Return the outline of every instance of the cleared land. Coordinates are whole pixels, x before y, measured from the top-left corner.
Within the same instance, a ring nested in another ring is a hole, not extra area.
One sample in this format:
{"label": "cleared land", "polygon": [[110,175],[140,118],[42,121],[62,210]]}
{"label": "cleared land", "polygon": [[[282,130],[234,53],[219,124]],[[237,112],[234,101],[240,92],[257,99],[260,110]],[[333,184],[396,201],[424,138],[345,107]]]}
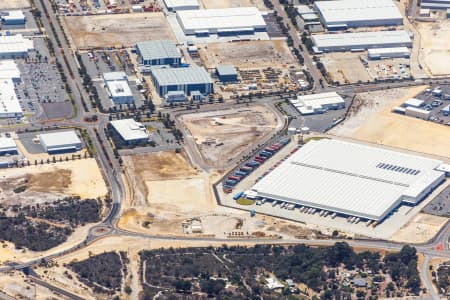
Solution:
{"label": "cleared land", "polygon": [[420,213],[393,235],[390,239],[398,242],[413,243],[424,243],[428,241],[435,236],[442,227],[447,222],[447,218]]}
{"label": "cleared land", "polygon": [[321,59],[321,61],[324,65],[326,69],[329,73],[332,81],[337,81],[341,84],[348,83],[355,83],[359,81],[366,82],[373,79],[369,75],[366,69],[362,63],[360,59],[361,53],[340,53],[333,53],[325,54]]}
{"label": "cleared land", "polygon": [[200,2],[205,9],[225,8],[240,7],[247,7],[254,6],[258,8],[260,10],[267,10],[267,8],[262,0],[219,0],[221,1],[215,0],[200,0]]}
{"label": "cleared land", "polygon": [[450,74],[450,20],[446,19],[447,20],[441,20],[434,22],[422,22],[417,24],[417,29],[420,33],[421,43],[420,45],[421,49],[421,61],[425,63],[432,75],[446,75]]}
{"label": "cleared land", "polygon": [[[53,164],[47,164],[22,168],[8,169],[4,169],[0,170],[0,202],[8,205],[21,204],[25,205],[57,200],[64,196],[79,196],[82,198],[90,198],[103,197],[107,194],[107,190],[106,186],[95,159],[83,159],[78,160]],[[19,187],[26,187],[23,192],[13,191]]]}
{"label": "cleared land", "polygon": [[278,67],[296,64],[296,61],[289,49],[285,41],[281,40],[275,40],[273,41],[249,41],[222,43],[213,43],[200,46],[199,54],[204,64],[207,68],[214,68],[220,64],[231,64],[239,68],[264,68],[269,67],[276,68]]}
{"label": "cleared land", "polygon": [[264,106],[253,106],[247,109],[233,110],[186,115],[182,116],[181,119],[192,135],[200,150],[204,159],[210,166],[219,168],[232,159],[238,156],[250,146],[255,144],[259,140],[271,133],[280,125],[274,113]]}
{"label": "cleared land", "polygon": [[358,94],[358,97],[350,111],[350,117],[329,132],[334,135],[342,136],[373,143],[381,144],[402,149],[450,158],[450,131],[447,126],[402,115],[391,112],[393,108],[400,105],[409,98],[414,97],[425,89],[426,85],[421,87],[394,89]]}
{"label": "cleared land", "polygon": [[114,47],[131,46],[139,41],[164,39],[175,40],[174,36],[166,19],[162,13],[135,13],[131,14],[102,15],[92,16],[73,16],[64,18],[66,25],[75,44],[78,49],[94,48],[99,47]]}
{"label": "cleared land", "polygon": [[1,1],[0,2],[0,8],[1,10],[6,9],[16,9],[30,7],[30,4],[28,0],[3,0]]}

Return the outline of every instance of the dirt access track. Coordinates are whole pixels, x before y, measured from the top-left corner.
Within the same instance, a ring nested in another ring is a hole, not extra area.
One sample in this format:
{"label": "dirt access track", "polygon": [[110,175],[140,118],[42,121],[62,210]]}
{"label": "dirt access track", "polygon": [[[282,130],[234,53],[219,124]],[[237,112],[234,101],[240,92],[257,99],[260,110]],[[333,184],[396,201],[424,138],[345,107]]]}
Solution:
{"label": "dirt access track", "polygon": [[247,41],[220,43],[212,43],[199,46],[199,54],[204,65],[208,68],[214,68],[220,64],[231,64],[238,68],[246,69],[247,68],[256,68],[260,69],[270,67],[274,68],[285,67],[289,65],[296,65],[296,61],[284,40],[275,40],[271,41]]}
{"label": "dirt access track", "polygon": [[416,27],[420,34],[421,42],[420,57],[422,62],[424,62],[429,72],[435,76],[450,74],[450,19],[440,20],[434,22],[423,22],[417,23]]}
{"label": "dirt access track", "polygon": [[269,135],[282,127],[283,123],[267,106],[257,105],[244,108],[220,111],[191,114],[181,116],[180,119],[190,132],[201,153],[203,158],[208,165],[214,168],[220,169],[225,167],[228,162],[235,158],[240,156],[245,150],[263,140]]}
{"label": "dirt access track", "polygon": [[354,139],[422,153],[430,155],[435,155],[442,159],[450,161],[450,131],[448,126],[443,125],[407,116],[394,113],[391,110],[395,107],[399,106],[408,99],[414,97],[427,88],[427,86],[420,86],[420,87],[393,89],[382,91],[371,92],[358,94],[353,106],[350,109],[350,117],[329,132],[330,134]]}
{"label": "dirt access track", "polygon": [[[25,167],[24,168],[4,169],[0,169],[0,203],[12,205],[17,204],[28,205],[56,200],[66,196],[79,196],[82,198],[91,198],[104,197],[107,193],[107,188],[96,162],[95,159],[83,159],[73,161]],[[25,191],[17,193],[14,190],[19,187],[26,187]]]}
{"label": "dirt access track", "polygon": [[167,21],[163,13],[157,13],[144,13],[122,14],[87,16],[69,16],[64,18],[66,26],[75,45],[79,49],[98,48],[131,46],[140,41],[165,39],[176,40]]}

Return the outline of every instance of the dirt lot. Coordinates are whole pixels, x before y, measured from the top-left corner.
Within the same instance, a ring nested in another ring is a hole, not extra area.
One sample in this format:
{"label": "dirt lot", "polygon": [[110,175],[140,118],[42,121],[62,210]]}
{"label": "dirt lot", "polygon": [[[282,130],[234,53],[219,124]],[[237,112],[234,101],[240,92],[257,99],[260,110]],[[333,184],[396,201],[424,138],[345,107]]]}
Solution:
{"label": "dirt lot", "polygon": [[423,22],[417,23],[416,27],[420,34],[421,41],[420,48],[421,46],[420,61],[425,63],[428,70],[432,75],[446,75],[450,74],[450,39],[448,38],[450,35],[450,19],[442,20],[434,22]]}
{"label": "dirt lot", "polygon": [[359,94],[358,99],[351,110],[350,118],[345,121],[330,131],[331,134],[389,146],[443,157],[450,158],[450,131],[447,126],[406,116],[401,115],[391,112],[392,108],[398,106],[408,99],[415,96],[424,90],[426,86],[421,87],[394,89]]}
{"label": "dirt lot", "polygon": [[166,39],[175,40],[174,36],[163,14],[164,13],[134,13],[132,14],[102,15],[92,16],[73,16],[64,18],[66,25],[75,44],[78,49],[84,49],[94,47],[115,47],[130,46],[139,41],[149,40]]}
{"label": "dirt lot", "polygon": [[192,135],[200,150],[205,161],[211,166],[216,168],[220,168],[230,160],[238,156],[257,140],[273,132],[280,124],[277,120],[276,116],[267,108],[263,106],[253,106],[248,109],[234,110],[230,110],[218,112],[211,112],[196,114],[184,115],[181,119]]}
{"label": "dirt lot", "polygon": [[285,41],[279,40],[275,40],[273,41],[249,41],[222,43],[213,43],[200,46],[199,53],[204,65],[208,68],[213,68],[220,64],[231,64],[239,68],[261,68],[271,67],[275,68],[290,65],[296,64],[296,61],[292,55]]}
{"label": "dirt lot", "polygon": [[411,243],[424,243],[434,237],[441,228],[447,222],[447,218],[430,215],[429,214],[419,213],[410,221],[392,236],[390,239],[398,242]]}
{"label": "dirt lot", "polygon": [[321,58],[321,62],[325,65],[326,69],[330,74],[330,76],[333,81],[337,81],[342,84],[347,83],[355,83],[359,81],[366,82],[373,79],[369,75],[366,69],[362,63],[360,59],[361,53],[341,53],[337,52],[335,53],[330,53],[326,54]]}
{"label": "dirt lot", "polygon": [[221,1],[215,0],[200,0],[199,2],[202,4],[203,8],[208,9],[224,8],[241,7],[249,7],[254,6],[258,8],[260,10],[268,10],[268,9],[264,4],[263,0],[219,0]]}
{"label": "dirt lot", "polygon": [[1,10],[8,9],[16,9],[30,7],[30,4],[28,0],[3,0],[1,1],[0,2],[0,8]]}
{"label": "dirt lot", "polygon": [[[77,195],[83,198],[91,198],[102,197],[106,195],[107,191],[105,183],[97,166],[95,159],[83,159],[78,160],[53,164],[49,164],[12,169],[4,169],[0,170],[0,199],[1,203],[10,204],[30,204],[56,200],[64,196]],[[13,190],[24,185],[27,188],[24,192],[17,193]]]}

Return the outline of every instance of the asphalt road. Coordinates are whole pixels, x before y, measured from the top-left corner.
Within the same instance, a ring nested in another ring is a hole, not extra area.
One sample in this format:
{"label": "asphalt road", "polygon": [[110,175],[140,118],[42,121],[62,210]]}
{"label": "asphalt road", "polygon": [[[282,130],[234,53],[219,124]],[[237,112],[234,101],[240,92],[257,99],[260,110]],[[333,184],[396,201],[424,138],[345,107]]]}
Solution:
{"label": "asphalt road", "polygon": [[[142,239],[182,241],[232,242],[283,243],[321,245],[331,245],[339,240],[310,240],[296,239],[292,240],[250,239],[233,239],[203,238],[150,235],[126,231],[116,227],[117,221],[120,214],[121,204],[125,198],[125,186],[122,180],[120,167],[114,158],[113,151],[104,133],[104,129],[108,121],[107,115],[97,113],[99,121],[93,124],[84,122],[83,118],[90,113],[95,113],[87,102],[90,112],[85,114],[82,104],[82,99],[88,100],[87,94],[82,87],[81,80],[77,71],[77,64],[71,50],[65,42],[61,29],[51,8],[49,1],[45,0],[36,0],[37,8],[42,11],[44,4],[49,14],[48,20],[44,13],[42,18],[45,29],[49,37],[56,47],[56,40],[50,26],[50,21],[54,24],[55,30],[62,44],[62,48],[66,56],[66,61],[62,56],[60,51],[56,51],[57,58],[61,63],[68,79],[73,76],[73,80],[68,80],[78,109],[78,114],[71,121],[58,122],[59,126],[67,125],[87,128],[98,154],[97,158],[104,176],[109,186],[113,203],[109,214],[101,224],[91,228],[88,235],[80,244],[45,257],[43,259],[53,259],[81,249],[108,235],[120,235],[137,237]],[[450,252],[448,248],[448,240],[450,236],[450,224],[448,223],[433,240],[425,244],[415,245],[419,253],[423,253],[428,257],[450,257]],[[398,82],[394,83],[362,84],[335,87],[326,87],[326,90],[333,90],[344,93],[360,92],[423,84],[422,82]],[[349,245],[374,249],[395,250],[400,250],[403,244],[386,241],[368,240],[345,240]],[[278,1],[274,1],[276,9],[291,29],[290,33],[297,48],[300,43],[299,35],[291,28],[294,28]],[[185,147],[189,154],[193,156],[193,160],[202,168],[207,168],[198,153],[195,143],[187,142]],[[16,269],[23,269],[40,263],[43,258],[21,263],[0,268],[0,272]],[[316,83],[316,88],[320,88],[318,81],[321,76],[313,64],[308,54],[302,53],[305,58],[305,65],[309,68]],[[199,111],[216,110],[237,106],[233,100],[222,104],[205,105]],[[273,103],[280,100],[280,97],[268,97],[254,100],[258,103]],[[110,228],[104,235],[94,234],[97,228]],[[106,150],[106,154],[102,149],[101,144],[93,129],[97,130]],[[432,80],[433,84],[437,84],[450,80],[448,78]],[[22,129],[31,127],[38,128],[44,125],[34,124],[21,126]],[[444,251],[438,250],[438,245],[444,245]],[[108,163],[107,155],[111,158],[112,168]],[[176,109],[165,111],[177,114]],[[45,126],[50,126],[56,123],[46,122]],[[430,281],[423,278],[424,282],[428,286]],[[39,279],[41,284],[49,284]],[[70,68],[73,74],[69,73]]]}

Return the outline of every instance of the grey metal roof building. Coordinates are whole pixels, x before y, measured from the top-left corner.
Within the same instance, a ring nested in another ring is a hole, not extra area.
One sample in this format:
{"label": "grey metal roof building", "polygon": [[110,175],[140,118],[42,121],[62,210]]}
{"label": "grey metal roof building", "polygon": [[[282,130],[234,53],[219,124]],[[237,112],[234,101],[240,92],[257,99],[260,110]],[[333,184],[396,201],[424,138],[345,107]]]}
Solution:
{"label": "grey metal roof building", "polygon": [[176,65],[180,64],[181,60],[181,54],[174,43],[169,40],[157,40],[155,41],[148,41],[138,42],[136,45],[136,50],[140,64],[147,65]]}
{"label": "grey metal roof building", "polygon": [[322,51],[326,52],[331,51],[349,51],[359,49],[366,50],[364,49],[378,48],[401,47],[412,47],[412,41],[408,33],[404,30],[399,30],[395,31],[384,31],[362,32],[327,34],[322,34],[312,35],[312,40],[315,46],[315,51]]}
{"label": "grey metal roof building", "polygon": [[216,71],[218,78],[219,76],[220,81],[225,82],[233,82],[237,81],[238,74],[234,66],[232,65],[219,65],[216,67]]}
{"label": "grey metal roof building", "polygon": [[403,202],[413,206],[421,201],[435,188],[445,180],[445,173],[437,169],[442,163],[441,161],[395,151],[389,150],[353,143],[328,139],[324,139],[316,141],[310,141],[253,186],[252,190],[257,192],[257,196],[329,211],[366,219],[381,221]]}
{"label": "grey metal roof building", "polygon": [[51,153],[77,151],[82,149],[82,143],[75,131],[76,130],[71,130],[67,131],[62,131],[47,133],[40,134],[39,137],[40,143],[46,152]]}
{"label": "grey metal roof building", "polygon": [[170,91],[184,91],[186,95],[190,95],[190,91],[198,91],[205,95],[207,95],[213,92],[213,82],[210,75],[203,67],[195,66],[188,66],[190,67],[178,68],[162,68],[154,67],[151,69],[151,73],[154,84],[161,96],[165,96]]}
{"label": "grey metal roof building", "polygon": [[314,4],[315,9],[317,10],[324,25],[329,29],[333,29],[333,27],[343,28],[352,27],[381,26],[386,26],[399,25],[403,24],[403,18],[398,8],[392,0],[337,0],[333,1],[316,1]]}
{"label": "grey metal roof building", "polygon": [[200,7],[198,0],[164,0],[164,2],[166,6],[169,11],[189,10],[193,10],[201,8]]}

